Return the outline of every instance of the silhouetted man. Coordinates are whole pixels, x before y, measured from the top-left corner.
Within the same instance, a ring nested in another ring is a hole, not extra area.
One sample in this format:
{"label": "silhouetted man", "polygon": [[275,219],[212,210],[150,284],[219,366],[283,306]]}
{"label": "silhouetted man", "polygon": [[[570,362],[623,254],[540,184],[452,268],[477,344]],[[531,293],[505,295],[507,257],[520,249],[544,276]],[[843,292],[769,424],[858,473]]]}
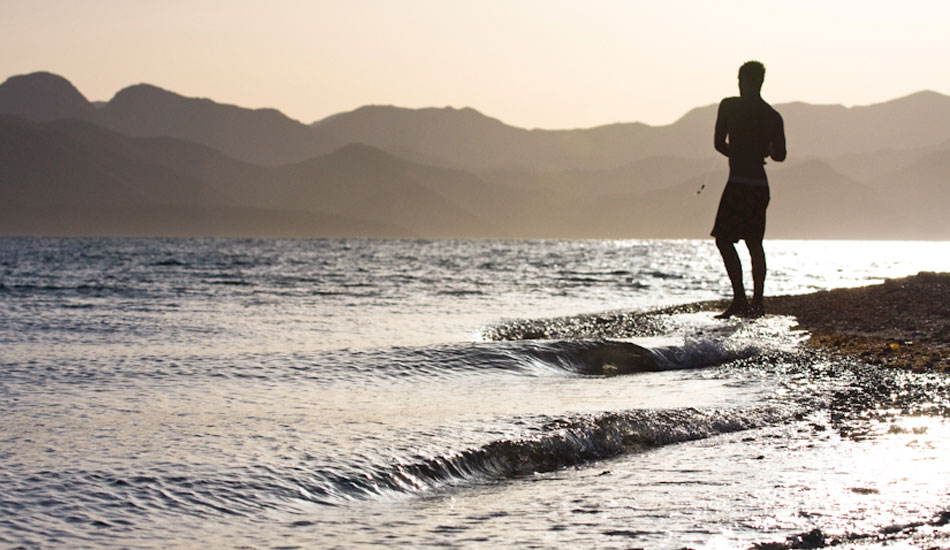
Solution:
{"label": "silhouetted man", "polygon": [[[740,67],[738,75],[740,96],[726,98],[721,101],[715,128],[714,143],[715,149],[729,158],[729,178],[721,198],[712,234],[715,238],[733,288],[734,298],[729,308],[717,317],[726,318],[734,315],[759,316],[764,314],[763,300],[766,265],[763,244],[767,208],[770,198],[768,183],[764,167],[766,156],[780,163],[786,158],[786,145],[782,117],[759,96],[766,68],[759,62],[749,61]],[[743,284],[741,263],[734,244],[740,239],[744,240],[751,256],[754,290],[751,305],[747,300]]]}

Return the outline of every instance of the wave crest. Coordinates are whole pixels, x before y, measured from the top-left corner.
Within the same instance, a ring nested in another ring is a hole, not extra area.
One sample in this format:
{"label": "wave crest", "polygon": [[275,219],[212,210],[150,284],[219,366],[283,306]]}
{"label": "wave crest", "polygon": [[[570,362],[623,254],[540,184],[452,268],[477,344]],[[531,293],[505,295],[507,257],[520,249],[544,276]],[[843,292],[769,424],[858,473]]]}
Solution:
{"label": "wave crest", "polygon": [[467,483],[508,479],[552,471],[658,447],[759,427],[786,419],[794,415],[793,411],[771,407],[762,409],[706,410],[689,408],[666,410],[643,410],[601,414],[587,417],[559,419],[545,424],[535,433],[516,439],[502,439],[478,447],[389,466],[348,478],[325,479],[318,502],[326,504],[397,494],[412,494]]}

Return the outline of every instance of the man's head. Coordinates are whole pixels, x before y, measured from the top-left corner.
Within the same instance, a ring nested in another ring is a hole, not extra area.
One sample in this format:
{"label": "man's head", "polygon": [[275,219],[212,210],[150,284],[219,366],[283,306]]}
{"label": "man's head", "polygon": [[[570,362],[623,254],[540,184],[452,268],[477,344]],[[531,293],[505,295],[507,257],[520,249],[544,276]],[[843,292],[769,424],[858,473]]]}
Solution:
{"label": "man's head", "polygon": [[756,61],[748,61],[741,66],[738,73],[740,92],[743,95],[750,93],[758,94],[764,81],[765,69],[764,65],[760,62]]}

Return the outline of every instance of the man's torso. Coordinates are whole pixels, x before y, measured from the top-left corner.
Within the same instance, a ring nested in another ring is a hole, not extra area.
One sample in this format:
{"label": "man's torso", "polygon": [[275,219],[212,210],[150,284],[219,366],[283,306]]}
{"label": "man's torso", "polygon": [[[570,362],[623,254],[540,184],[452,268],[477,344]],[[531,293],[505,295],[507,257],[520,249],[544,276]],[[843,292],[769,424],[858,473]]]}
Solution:
{"label": "man's torso", "polygon": [[724,123],[728,137],[729,149],[730,180],[742,180],[767,182],[764,166],[766,158],[769,154],[769,148],[778,133],[783,131],[781,117],[770,105],[760,98],[732,97],[722,100],[719,115],[723,119],[718,123]]}

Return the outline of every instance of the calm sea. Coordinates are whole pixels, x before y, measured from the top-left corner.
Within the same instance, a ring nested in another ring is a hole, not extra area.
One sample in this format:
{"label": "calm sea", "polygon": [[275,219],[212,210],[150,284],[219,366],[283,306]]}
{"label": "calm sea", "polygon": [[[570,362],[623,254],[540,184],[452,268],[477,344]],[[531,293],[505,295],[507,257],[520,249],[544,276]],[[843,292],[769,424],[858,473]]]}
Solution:
{"label": "calm sea", "polygon": [[[803,348],[793,320],[775,315],[753,321],[717,321],[708,313],[649,318],[637,314],[660,306],[726,297],[730,291],[718,255],[710,241],[494,241],[58,239],[6,238],[0,245],[0,544],[12,548],[353,548],[382,546],[484,548],[621,548],[744,547],[818,529],[827,534],[873,537],[896,525],[928,521],[950,503],[949,390],[943,376],[888,372],[833,360]],[[923,270],[950,271],[950,243],[770,241],[768,293],[774,295],[869,284]],[[643,345],[661,370],[612,375],[636,351]]]}

